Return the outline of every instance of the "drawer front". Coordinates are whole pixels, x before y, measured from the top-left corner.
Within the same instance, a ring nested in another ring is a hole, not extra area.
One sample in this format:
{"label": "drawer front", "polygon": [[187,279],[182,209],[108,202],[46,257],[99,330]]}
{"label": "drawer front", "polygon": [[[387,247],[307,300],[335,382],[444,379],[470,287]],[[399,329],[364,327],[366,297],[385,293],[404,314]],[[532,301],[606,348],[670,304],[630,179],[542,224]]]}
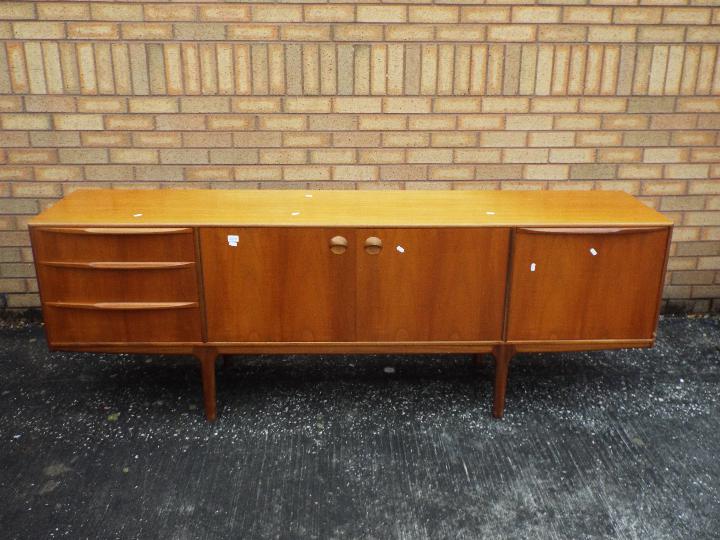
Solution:
{"label": "drawer front", "polygon": [[81,263],[69,263],[73,266],[64,266],[58,263],[49,263],[39,262],[37,266],[44,301],[96,302],[189,301],[198,301],[198,288],[194,262],[174,263],[152,266],[136,264],[125,267],[114,263],[109,266]]}
{"label": "drawer front", "polygon": [[32,229],[31,234],[36,260],[44,262],[62,261],[67,262],[138,261],[195,261],[194,236],[191,228],[139,228],[79,227],[77,228],[54,228]]}
{"label": "drawer front", "polygon": [[118,309],[117,306],[99,307],[84,306],[80,308],[69,306],[57,306],[47,303],[44,308],[44,316],[50,343],[54,345],[67,344],[97,343],[198,342],[202,341],[200,315],[197,303],[185,307],[157,307],[150,309]]}
{"label": "drawer front", "polygon": [[669,229],[609,229],[587,228],[583,229],[518,229],[514,235],[507,337],[509,341],[623,339],[652,339],[656,325],[668,239]]}

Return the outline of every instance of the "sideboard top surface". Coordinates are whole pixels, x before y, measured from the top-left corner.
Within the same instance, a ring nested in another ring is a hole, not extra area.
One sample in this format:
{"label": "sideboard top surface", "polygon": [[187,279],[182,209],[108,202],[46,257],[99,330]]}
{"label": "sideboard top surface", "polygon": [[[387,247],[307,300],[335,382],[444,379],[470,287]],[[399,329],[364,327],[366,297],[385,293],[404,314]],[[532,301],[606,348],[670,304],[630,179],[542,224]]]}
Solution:
{"label": "sideboard top surface", "polygon": [[143,226],[152,225],[175,226],[350,226],[355,227],[404,226],[445,226],[466,227],[489,226],[546,226],[557,227],[602,225],[625,226],[670,226],[672,221],[624,192],[610,191],[342,191],[320,190],[102,190],[77,190],[30,220],[31,226]]}

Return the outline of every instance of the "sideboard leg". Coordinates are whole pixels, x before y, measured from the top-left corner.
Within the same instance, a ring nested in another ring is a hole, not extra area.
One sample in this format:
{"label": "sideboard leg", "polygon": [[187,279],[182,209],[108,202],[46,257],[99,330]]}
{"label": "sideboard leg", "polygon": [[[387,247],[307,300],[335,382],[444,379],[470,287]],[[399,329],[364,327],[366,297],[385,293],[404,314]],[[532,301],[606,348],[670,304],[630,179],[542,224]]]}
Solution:
{"label": "sideboard leg", "polygon": [[494,398],[493,414],[495,418],[503,418],[505,403],[505,394],[507,382],[509,363],[515,353],[514,346],[502,345],[495,346],[492,353],[495,360],[495,375]]}
{"label": "sideboard leg", "polygon": [[201,366],[204,405],[206,417],[208,421],[215,421],[217,417],[216,398],[216,361],[218,354],[216,350],[211,348],[197,348],[194,353],[200,362]]}

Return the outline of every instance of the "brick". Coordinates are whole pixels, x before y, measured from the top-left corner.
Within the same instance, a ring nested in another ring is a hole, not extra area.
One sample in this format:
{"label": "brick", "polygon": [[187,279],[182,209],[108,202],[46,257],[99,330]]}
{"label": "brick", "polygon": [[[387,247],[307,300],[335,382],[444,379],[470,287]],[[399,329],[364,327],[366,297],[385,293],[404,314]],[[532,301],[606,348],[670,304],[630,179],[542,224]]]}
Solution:
{"label": "brick", "polygon": [[259,155],[260,163],[265,164],[301,164],[307,162],[307,152],[302,149],[261,149]]}
{"label": "brick", "polygon": [[109,150],[110,160],[113,163],[128,163],[132,164],[153,163],[158,163],[158,150],[152,149],[124,148],[113,148]]}
{"label": "brick", "polygon": [[25,110],[28,112],[76,112],[75,98],[68,96],[44,96],[25,96],[24,100],[25,104]]}
{"label": "brick", "polygon": [[254,128],[254,121],[253,117],[246,115],[240,115],[230,114],[228,115],[210,115],[207,119],[207,129],[220,131],[237,130],[246,130]]}
{"label": "brick", "polygon": [[425,133],[411,132],[402,133],[404,132],[385,132],[382,137],[384,146],[407,147],[423,147],[429,145],[429,134]]}
{"label": "brick", "polygon": [[405,22],[407,18],[407,7],[400,5],[358,5],[356,8],[356,20],[359,22]]}
{"label": "brick", "polygon": [[216,21],[220,22],[231,21],[250,21],[250,7],[243,5],[230,5],[216,4],[214,5],[204,5],[199,6],[199,19],[206,21]]}
{"label": "brick", "polygon": [[558,180],[567,179],[569,174],[569,165],[548,165],[525,165],[523,178],[530,180]]}
{"label": "brick", "polygon": [[132,133],[132,145],[136,147],[148,147],[152,148],[159,147],[176,147],[181,146],[183,137],[180,133],[164,132],[141,132],[141,133]]}
{"label": "brick", "polygon": [[29,2],[3,2],[0,6],[0,20],[33,19],[35,15],[34,13],[33,4]]}
{"label": "brick", "polygon": [[502,153],[500,149],[490,148],[475,148],[471,149],[467,148],[454,149],[454,161],[457,163],[500,163],[502,157]]}
{"label": "brick", "polygon": [[387,181],[410,181],[423,180],[427,178],[427,166],[423,165],[389,165],[380,167],[380,180]]}
{"label": "brick", "polygon": [[581,180],[586,179],[590,180],[601,179],[608,179],[615,178],[616,174],[616,169],[615,165],[599,164],[578,164],[570,166],[570,178],[576,180]]}
{"label": "brick", "polygon": [[[12,22],[13,38],[18,39],[65,39],[65,27],[63,22],[48,22],[45,21],[41,22]],[[70,34],[70,24],[68,27],[68,37],[72,37]]]}
{"label": "brick", "polygon": [[261,4],[255,4],[252,10],[252,20],[258,22],[300,22],[302,19],[302,7],[298,5],[283,5]]}
{"label": "brick", "polygon": [[528,98],[524,97],[486,97],[482,99],[482,112],[499,113],[522,113],[529,112],[530,102]]}
{"label": "brick", "polygon": [[662,17],[662,8],[634,7],[630,8],[626,7],[619,7],[614,9],[614,22],[620,24],[660,24]]}
{"label": "brick", "polygon": [[566,6],[563,10],[563,22],[567,23],[582,24],[610,24],[612,17],[612,8],[608,7],[604,7]]}
{"label": "brick", "polygon": [[52,148],[39,148],[35,149],[7,149],[7,161],[11,164],[50,164],[57,163],[57,150]]}
{"label": "brick", "polygon": [[339,24],[334,27],[334,37],[336,41],[381,41],[383,38],[383,28],[381,25],[361,24]]}
{"label": "brick", "polygon": [[5,113],[0,115],[2,129],[9,130],[26,130],[49,129],[51,128],[50,116],[46,114],[33,114],[11,113]]}
{"label": "brick", "polygon": [[442,133],[431,133],[431,146],[436,147],[471,147],[476,145],[477,141],[477,137],[475,133],[469,132],[446,132]]}
{"label": "brick", "polygon": [[409,149],[407,152],[407,163],[452,163],[453,155],[453,151],[450,149]]}
{"label": "brick", "polygon": [[672,273],[672,283],[675,285],[695,285],[712,284],[714,277],[714,271],[677,271]]}
{"label": "brick", "polygon": [[332,102],[331,98],[319,97],[289,97],[284,99],[284,112],[291,113],[329,113],[332,109]]}
{"label": "brick", "polygon": [[551,130],[553,126],[553,116],[548,114],[547,115],[535,114],[525,114],[521,115],[509,115],[505,123],[505,129],[510,130],[523,130],[527,131],[532,130]]}
{"label": "brick", "polygon": [[575,149],[565,148],[562,149],[554,148],[550,150],[549,163],[587,163],[595,161],[595,150],[588,148]]}
{"label": "brick", "polygon": [[589,27],[588,32],[588,42],[631,42],[635,41],[636,33],[636,27],[632,26],[600,25],[594,25]]}
{"label": "brick", "polygon": [[113,21],[138,21],[143,20],[143,9],[141,5],[110,3],[94,3],[90,5],[91,13],[92,20]]}
{"label": "brick", "polygon": [[386,113],[426,113],[430,112],[432,104],[431,99],[422,97],[415,98],[409,97],[389,97],[387,98],[383,98],[383,111]]}
{"label": "brick", "polygon": [[[44,2],[42,3],[37,3],[36,7],[39,19],[48,20],[90,20],[90,5],[73,2]],[[0,19],[13,18],[2,15],[2,4],[0,4]],[[24,6],[32,13],[32,3],[25,3]],[[18,17],[21,18],[34,18],[31,14],[29,17]]]}
{"label": "brick", "polygon": [[482,25],[447,25],[445,26],[435,26],[435,41],[485,41],[485,27]]}
{"label": "brick", "polygon": [[487,129],[491,130],[496,129],[503,129],[505,125],[505,121],[503,115],[491,114],[486,114],[482,115],[461,115],[458,119],[458,129]]}
{"label": "brick", "polygon": [[620,165],[618,168],[618,178],[629,179],[655,179],[662,178],[662,166],[646,164],[633,164],[631,165]]}
{"label": "brick", "polygon": [[532,132],[528,134],[528,146],[533,147],[569,147],[575,145],[575,135],[573,132],[551,131],[546,132]]}
{"label": "brick", "polygon": [[[150,130],[155,129],[155,122],[153,116],[135,115],[105,115],[105,128],[109,130]],[[167,121],[167,116],[158,122],[158,128],[163,129],[160,125],[161,123]]]}
{"label": "brick", "polygon": [[410,5],[408,13],[408,21],[414,23],[432,23],[436,24],[447,23],[455,23],[459,21],[459,8],[456,6],[431,6],[427,5],[421,6],[414,6]]}
{"label": "brick", "polygon": [[525,132],[502,132],[484,131],[480,133],[480,142],[482,147],[520,147],[525,146],[527,138]]}
{"label": "brick", "polygon": [[668,24],[710,24],[710,9],[704,8],[672,8],[668,7],[663,10],[663,23]]}
{"label": "brick", "polygon": [[640,162],[642,159],[642,149],[638,148],[599,148],[597,155],[597,161],[601,163],[613,163]]}
{"label": "brick", "polygon": [[401,163],[405,160],[405,153],[403,149],[381,149],[362,149],[358,150],[358,162],[361,163],[378,164]]}
{"label": "brick", "polygon": [[56,181],[65,182],[82,180],[83,178],[82,168],[78,166],[71,166],[54,165],[50,166],[39,166],[35,167],[35,179],[38,181]]}
{"label": "brick", "polygon": [[108,151],[103,148],[62,148],[58,150],[60,164],[93,164],[108,163]]}
{"label": "brick", "polygon": [[486,23],[495,23],[510,22],[510,8],[502,6],[463,6],[461,9],[461,22]]}
{"label": "brick", "polygon": [[223,148],[212,148],[210,151],[210,163],[231,164],[253,164],[258,163],[259,157],[259,150],[252,148],[231,148],[227,149]]}
{"label": "brick", "polygon": [[306,5],[304,8],[304,20],[307,22],[351,22],[354,20],[355,8],[351,5]]}
{"label": "brick", "polygon": [[69,39],[118,39],[120,35],[118,24],[114,23],[86,22],[72,22],[67,24],[67,33]]}
{"label": "brick", "polygon": [[273,25],[259,24],[228,24],[226,28],[228,39],[237,40],[274,40],[278,38],[279,34],[278,27]]}
{"label": "brick", "polygon": [[127,103],[125,98],[121,97],[81,97],[77,99],[77,111],[83,113],[122,113],[127,111]]}
{"label": "brick", "polygon": [[643,160],[646,163],[669,163],[686,161],[688,154],[688,150],[685,148],[645,148]]}
{"label": "brick", "polygon": [[173,25],[170,24],[145,22],[146,23],[127,23],[122,25],[122,35],[123,39],[136,40],[163,40],[172,39],[173,35]]}
{"label": "brick", "polygon": [[488,41],[509,41],[513,42],[534,41],[536,37],[536,27],[533,25],[528,25],[515,24],[511,25],[489,25],[487,32],[487,37]]}
{"label": "brick", "polygon": [[346,165],[340,165],[332,167],[332,176],[333,180],[344,181],[375,181],[379,179],[379,168],[372,166],[360,166],[354,165],[350,166]]}
{"label": "brick", "polygon": [[531,100],[531,106],[530,110],[533,112],[576,112],[578,109],[578,98],[573,98],[538,97]]}
{"label": "brick", "polygon": [[220,40],[225,39],[225,24],[206,22],[202,23],[174,23],[174,38],[184,40]]}
{"label": "brick", "polygon": [[361,115],[358,119],[358,128],[362,130],[402,130],[407,129],[407,117],[398,115],[394,116],[382,115]]}
{"label": "brick", "polygon": [[250,113],[267,113],[280,112],[282,109],[282,102],[280,98],[268,97],[242,97],[240,98],[232,98],[231,105],[233,112]]}
{"label": "brick", "polygon": [[547,163],[548,161],[549,150],[541,148],[521,148],[511,148],[503,150],[503,162],[508,163]]}
{"label": "brick", "polygon": [[[287,147],[322,147],[329,146],[331,141],[330,134],[326,133],[300,132],[298,133],[287,132],[282,134],[282,146]],[[348,146],[355,146],[353,143]]]}
{"label": "brick", "polygon": [[197,9],[195,5],[184,5],[172,4],[168,5],[156,4],[144,4],[144,21],[191,21],[196,19]]}
{"label": "brick", "polygon": [[129,100],[129,109],[131,113],[173,113],[178,112],[178,99],[173,97],[149,97],[145,98],[139,97],[131,97]]}
{"label": "brick", "polygon": [[387,25],[385,32],[385,38],[389,41],[427,41],[433,39],[434,31],[433,27],[425,25],[416,25],[404,24],[402,25]]}
{"label": "brick", "polygon": [[309,151],[310,159],[310,163],[348,164],[351,164],[355,162],[355,149],[315,149]]}
{"label": "brick", "polygon": [[184,97],[180,98],[180,112],[187,113],[219,113],[230,112],[230,98],[226,97],[220,97],[205,96],[201,97]]}
{"label": "brick", "polygon": [[58,130],[103,130],[103,117],[99,114],[55,114],[53,117],[54,127]]}
{"label": "brick", "polygon": [[378,113],[382,111],[382,98],[337,97],[333,99],[333,112],[342,113]]}
{"label": "brick", "polygon": [[481,99],[474,97],[436,97],[433,106],[433,112],[442,113],[456,112],[465,113],[480,112],[481,108]]}
{"label": "brick", "polygon": [[554,6],[512,6],[511,19],[513,23],[555,23],[560,22],[561,8]]}
{"label": "brick", "polygon": [[291,166],[283,167],[283,179],[290,181],[307,181],[330,180],[331,177],[330,166]]}
{"label": "brick", "polygon": [[277,130],[284,131],[288,130],[299,131],[307,129],[307,117],[300,115],[269,115],[258,118],[258,120],[260,129],[267,130]]}
{"label": "brick", "polygon": [[453,115],[412,115],[408,117],[408,129],[413,130],[452,130],[456,128],[456,117]]}

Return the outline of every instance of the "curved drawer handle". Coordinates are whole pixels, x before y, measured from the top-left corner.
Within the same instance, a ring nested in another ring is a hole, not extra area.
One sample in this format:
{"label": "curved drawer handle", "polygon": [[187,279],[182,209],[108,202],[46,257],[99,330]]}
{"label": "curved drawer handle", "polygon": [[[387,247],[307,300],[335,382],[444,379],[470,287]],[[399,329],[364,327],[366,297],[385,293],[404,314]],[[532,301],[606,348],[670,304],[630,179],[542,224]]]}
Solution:
{"label": "curved drawer handle", "polygon": [[171,309],[193,308],[198,306],[198,302],[94,302],[72,302],[54,301],[52,302],[46,302],[45,305],[58,308],[73,309],[108,310],[148,310]]}
{"label": "curved drawer handle", "polygon": [[375,255],[379,253],[382,249],[382,241],[379,237],[371,236],[366,239],[364,247],[366,252],[371,255]]}
{"label": "curved drawer handle", "polygon": [[194,266],[195,262],[113,262],[109,261],[105,262],[75,262],[53,261],[43,261],[38,264],[46,266],[65,268],[98,269],[111,270],[145,270],[168,269],[180,269]]}
{"label": "curved drawer handle", "polygon": [[80,227],[76,228],[66,227],[60,228],[44,228],[40,230],[46,232],[70,234],[107,235],[141,235],[191,233],[192,229],[184,227],[91,227]]}
{"label": "curved drawer handle", "polygon": [[342,236],[338,235],[331,238],[330,241],[330,249],[332,253],[337,254],[343,254],[347,250],[348,242],[346,238]]}
{"label": "curved drawer handle", "polygon": [[586,227],[575,227],[569,228],[565,227],[551,228],[553,227],[534,228],[517,228],[518,232],[542,234],[585,234],[589,235],[594,234],[622,234],[643,233],[664,230],[664,227],[595,227],[590,226]]}

